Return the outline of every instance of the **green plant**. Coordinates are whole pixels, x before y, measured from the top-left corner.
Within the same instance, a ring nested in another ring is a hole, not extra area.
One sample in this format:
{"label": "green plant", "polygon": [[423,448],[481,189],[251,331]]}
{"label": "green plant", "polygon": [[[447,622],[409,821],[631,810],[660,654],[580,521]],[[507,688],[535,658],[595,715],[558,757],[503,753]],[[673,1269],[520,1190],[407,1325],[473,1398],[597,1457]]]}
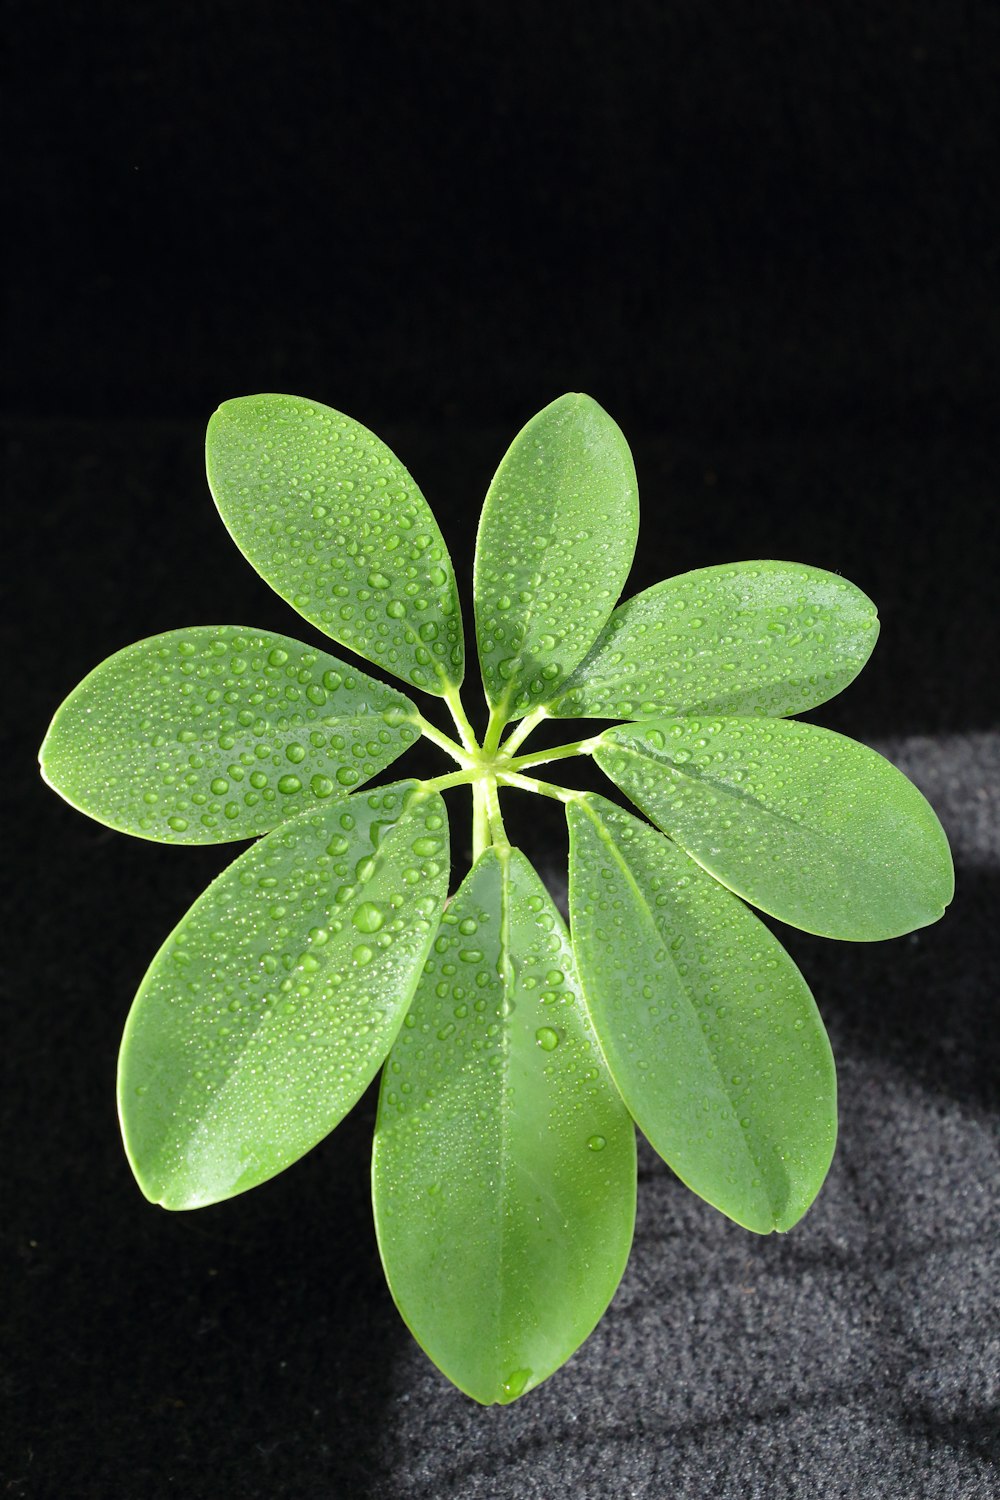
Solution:
{"label": "green plant", "polygon": [[[886,939],[938,919],[953,890],[950,854],[937,818],[916,788],[871,749],[789,717],[831,698],[860,671],[878,635],[874,605],[842,577],[774,560],[701,569],[659,584],[615,607],[637,545],[638,501],[634,467],[621,431],[592,399],[569,394],[542,410],[513,441],[487,493],[478,535],[474,584],[476,635],[490,718],[480,744],[460,700],[464,631],[449,552],[421,493],[395,456],[365,427],[315,402],[270,394],[225,402],[208,425],[208,477],[226,528],[265,581],[324,634],[449,705],[459,738],[441,733],[404,694],[316,647],[265,630],[220,626],[177,630],[125,648],[97,667],[58,709],[41,751],[44,778],[73,805],[120,831],[171,844],[259,839],[215,880],[168,937],[144,977],[124,1030],[117,1089],[125,1149],[144,1194],[171,1210],[218,1202],[273,1177],[328,1135],[383,1067],[373,1161],[374,1218],[389,1285],[407,1325],[447,1377],[479,1402],[510,1402],[551,1374],[590,1333],[609,1303],[629,1255],[635,1207],[635,1123],[684,1182],[728,1217],[758,1233],[790,1229],[814,1200],[830,1164],[836,1133],[835,1071],[823,1023],[799,970],[744,901],[807,931],[845,939]],[[505,835],[498,793],[510,787],[563,801],[569,819],[571,937],[542,880]],[[589,754],[650,821],[603,798],[538,779],[540,765]],[[450,901],[446,790],[472,789],[474,865]],[[432,781],[403,780],[359,792],[423,734],[458,765]],[[621,720],[616,726],[533,754],[523,744],[543,719]]]}

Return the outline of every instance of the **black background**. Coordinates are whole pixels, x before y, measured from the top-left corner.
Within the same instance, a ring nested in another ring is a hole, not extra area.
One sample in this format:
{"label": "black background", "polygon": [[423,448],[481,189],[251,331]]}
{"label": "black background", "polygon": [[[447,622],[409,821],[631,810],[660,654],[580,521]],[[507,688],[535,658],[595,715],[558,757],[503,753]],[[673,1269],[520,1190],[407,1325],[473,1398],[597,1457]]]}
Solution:
{"label": "black background", "polygon": [[[50,713],[82,674],[129,640],[198,620],[299,628],[228,543],[203,484],[203,423],[224,397],[283,389],[344,409],[381,433],[414,472],[459,559],[470,560],[480,499],[507,441],[532,412],[567,388],[591,392],[633,442],[644,506],[640,549],[628,593],[684,568],[754,556],[791,557],[847,574],[879,603],[884,632],[873,662],[849,693],[814,716],[863,739],[988,737],[998,719],[995,627],[1000,317],[1000,10],[986,3],[533,3],[8,5],[8,255],[6,653],[17,687],[5,710],[11,870],[5,989],[11,1071],[3,1102],[15,1209],[5,1239],[9,1291],[7,1493],[26,1496],[563,1494],[567,1410],[591,1427],[611,1401],[640,1414],[651,1383],[670,1384],[672,1356],[600,1336],[518,1414],[479,1413],[415,1356],[382,1283],[365,1199],[371,1100],[288,1176],[234,1204],[175,1219],[143,1205],[116,1143],[114,1055],[129,997],[162,935],[224,859],[218,851],[167,851],[104,833],[46,794],[31,768]],[[908,971],[900,944],[839,952],[792,937],[844,1055],[845,1174],[867,1163],[850,1059],[881,1060],[985,1111],[995,1106],[990,986],[996,877],[979,862],[965,871],[965,899]],[[684,1381],[732,1388],[727,1417],[639,1428],[637,1453],[701,1453],[691,1470],[639,1470],[630,1494],[746,1494],[835,1494],[833,1475],[857,1473],[848,1436],[829,1436],[809,1382],[779,1400],[806,1425],[779,1469],[747,1436],[761,1413],[743,1406],[752,1323],[719,1365],[692,1362]],[[897,1410],[891,1370],[864,1410],[881,1438],[870,1494],[979,1494],[995,1418],[981,1393]],[[649,1158],[646,1190],[703,1248],[723,1231]],[[536,859],[558,858],[560,832],[533,813],[517,825]],[[610,1438],[588,1471],[595,1493],[614,1494],[618,1449]],[[957,972],[946,1047],[929,979]],[[948,1387],[967,1385],[985,1346],[973,1338]],[[698,1279],[685,1288],[685,1317],[711,1323]],[[944,765],[956,809],[970,790]],[[878,1231],[865,1256],[894,1259]],[[705,1286],[724,1273],[707,1250]]]}

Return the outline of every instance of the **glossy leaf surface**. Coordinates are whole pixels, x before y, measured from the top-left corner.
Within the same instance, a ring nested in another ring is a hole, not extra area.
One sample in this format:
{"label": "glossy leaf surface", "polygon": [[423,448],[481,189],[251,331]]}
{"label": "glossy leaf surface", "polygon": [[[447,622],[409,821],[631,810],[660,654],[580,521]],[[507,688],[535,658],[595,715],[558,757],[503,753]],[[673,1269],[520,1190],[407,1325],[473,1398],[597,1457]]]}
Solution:
{"label": "glossy leaf surface", "polygon": [[660,833],[600,797],[589,795],[567,807],[570,832],[570,906],[574,943],[591,1013],[613,1076],[633,1116],[653,1146],[688,1186],[734,1221],[758,1233],[789,1229],[809,1207],[826,1176],[836,1139],[836,1079],[829,1042],[811,994],[795,965],[757,917]]}
{"label": "glossy leaf surface", "polygon": [[143,1193],[169,1209],[194,1208],[235,1195],[275,1175],[303,1155],[335,1126],[367,1087],[390,1048],[413,993],[445,899],[449,867],[445,808],[439,796],[401,784],[353,795],[274,830],[235,861],[199,898],[162,947],[140,987],[125,1028],[119,1066],[119,1109],[126,1149]]}
{"label": "glossy leaf surface", "polygon": [[636,805],[725,885],[765,911],[797,927],[830,937],[865,941],[893,937],[937,920],[953,895],[954,879],[948,842],[932,809],[917,788],[885,759],[867,747],[828,730],[790,720],[682,718],[606,730],[594,758]]}
{"label": "glossy leaf surface", "polygon": [[324,633],[417,687],[438,694],[462,680],[464,666],[461,616],[452,564],[439,529],[425,499],[405,468],[381,440],[358,422],[322,404],[287,395],[255,395],[224,402],[209,422],[206,451],[209,482],[222,518],[241,551],[270,586]]}
{"label": "glossy leaf surface", "polygon": [[69,695],[55,716],[40,753],[43,776],[67,801],[100,822],[124,832],[167,843],[202,844],[244,839],[265,833],[315,804],[348,792],[389,766],[420,734],[409,719],[416,707],[402,694],[343,661],[285,636],[244,627],[212,626],[177,630],[133,644],[104,661]]}
{"label": "glossy leaf surface", "polygon": [[854,679],[869,657],[879,633],[876,607],[858,588],[836,575],[803,565],[774,561],[756,561],[699,569],[662,582],[618,605],[594,646],[548,706],[553,717],[590,717],[637,720],[695,713],[784,716],[800,713],[836,695]]}
{"label": "glossy leaf surface", "polygon": [[608,1074],[580,995],[569,938],[549,895],[523,854],[485,852],[448,907],[415,999],[383,1073],[373,1164],[374,1207],[380,1248],[393,1296],[414,1336],[450,1380],[481,1403],[509,1402],[543,1380],[565,1361],[592,1330],[613,1295],[628,1257],[635,1209],[635,1147],[633,1126]]}
{"label": "glossy leaf surface", "polygon": [[559,398],[536,415],[515,438],[490,485],[480,521],[475,562],[475,617],[483,681],[490,703],[513,719],[549,697],[589,650],[612,611],[631,566],[638,530],[638,493],[632,456],[619,428],[602,408],[586,395],[572,394]]}

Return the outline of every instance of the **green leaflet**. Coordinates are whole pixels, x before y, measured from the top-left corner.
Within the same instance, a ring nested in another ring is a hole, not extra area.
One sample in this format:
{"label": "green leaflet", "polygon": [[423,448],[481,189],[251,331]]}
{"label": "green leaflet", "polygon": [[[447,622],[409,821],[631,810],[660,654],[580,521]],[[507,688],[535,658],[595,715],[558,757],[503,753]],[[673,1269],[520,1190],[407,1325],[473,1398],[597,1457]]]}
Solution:
{"label": "green leaflet", "polygon": [[574,943],[590,1011],[613,1077],[638,1125],[661,1156],[691,1189],[739,1224],[758,1233],[789,1229],[805,1212],[820,1189],[833,1155],[837,1125],[834,1063],[825,1031],[809,990],[793,962],[758,919],[663,836],[600,797],[589,794],[567,806],[570,835],[570,908]]}
{"label": "green leaflet", "polygon": [[934,813],[918,789],[876,751],[830,731],[787,719],[678,719],[615,728],[603,734],[594,757],[614,782],[656,823],[723,884],[773,916],[811,932],[842,939],[871,940],[893,937],[938,920],[953,894],[954,878],[948,842]]}
{"label": "green leaflet", "polygon": [[221,517],[241,551],[271,587],[324,633],[415,686],[438,695],[462,681],[464,666],[461,614],[451,560],[430,509],[410,475],[381,440],[356,421],[317,402],[286,395],[254,395],[224,402],[209,422],[206,449],[208,477]]}
{"label": "green leaflet", "polygon": [[631,1241],[635,1204],[635,1145],[632,1124],[608,1075],[582,1001],[568,937],[550,896],[522,853],[491,849],[482,856],[449,905],[408,1016],[383,1072],[373,1163],[374,1207],[380,1248],[392,1294],[414,1336],[452,1382],[481,1403],[510,1402],[551,1374],[586,1338],[607,1306],[624,1269]]}
{"label": "green leaflet", "polygon": [[419,736],[415,707],[404,695],[338,659],[285,636],[246,627],[212,626],[176,630],[128,646],[103,662],[79,684],[57,711],[39,754],[44,779],[70,803],[111,828],[164,843],[203,844],[245,839],[269,831],[317,802],[346,792],[383,770]]}
{"label": "green leaflet", "polygon": [[500,464],[484,502],[477,540],[474,587],[476,628],[483,681],[490,704],[510,719],[548,698],[591,647],[612,610],[627,577],[634,553],[638,528],[638,496],[633,460],[620,429],[600,406],[587,396],[571,393],[556,400],[531,419],[514,440]]}
{"label": "green leaflet", "polygon": [[123,1036],[118,1082],[119,1112],[128,1157],[145,1196],[173,1210],[202,1206],[247,1190],[289,1166],[331,1131],[367,1087],[392,1044],[416,985],[446,895],[449,865],[446,816],[442,799],[403,781],[322,807],[274,830],[231,864],[190,909],[157,954],[136,996]]}
{"label": "green leaflet", "polygon": [[877,611],[867,596],[843,578],[819,569],[780,561],[757,561],[699,569],[659,583],[617,606],[593,648],[546,706],[552,717],[590,717],[639,720],[692,713],[784,716],[798,714],[832,697],[849,684],[868,660],[878,635]]}

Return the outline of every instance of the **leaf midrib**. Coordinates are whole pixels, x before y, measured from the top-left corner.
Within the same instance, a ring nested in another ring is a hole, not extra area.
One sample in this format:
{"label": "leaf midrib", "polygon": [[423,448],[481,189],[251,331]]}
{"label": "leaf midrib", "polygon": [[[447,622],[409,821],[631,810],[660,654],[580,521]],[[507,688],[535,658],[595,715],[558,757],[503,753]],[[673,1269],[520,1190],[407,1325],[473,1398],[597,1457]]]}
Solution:
{"label": "leaf midrib", "polygon": [[[579,802],[594,826],[598,837],[608,849],[638,901],[643,918],[651,929],[658,945],[665,945],[668,962],[674,970],[678,983],[691,1011],[696,1010],[688,996],[688,987],[676,967],[643,892],[620,850],[597,814],[584,796]],[[696,1026],[695,1031],[699,1047],[708,1060],[712,1070],[718,1079],[734,1119],[738,1126],[738,1116],[719,1066]],[[753,1153],[744,1130],[738,1129],[737,1135],[750,1163],[761,1175],[762,1181],[766,1181],[766,1175],[760,1159]],[[777,1217],[769,1190],[766,1194],[772,1220]]]}
{"label": "leaf midrib", "polygon": [[[217,1107],[230,1092],[244,1068],[252,1049],[257,1051],[259,1039],[263,1037],[267,1029],[272,1029],[279,1019],[293,1019],[279,1017],[275,1009],[269,1006],[261,1011],[255,1024],[241,1032],[241,1044],[234,1056],[232,1071],[227,1075],[219,1089],[213,1091],[211,1098],[212,1104]],[[412,819],[412,810],[406,810],[376,848],[373,858],[375,866],[366,881],[362,882],[362,890],[373,881],[380,867],[380,855],[383,863],[388,856],[387,845],[391,842],[402,825]],[[195,1131],[204,1123],[200,1118],[177,1136],[178,1144],[190,1142]],[[186,1088],[180,1096],[182,1101],[192,1096],[190,1088]],[[189,1073],[186,1080],[189,1085],[195,1081]],[[167,943],[173,942],[173,933]],[[196,1099],[201,1096],[195,1092]]]}
{"label": "leaf midrib", "polygon": [[[764,814],[769,820],[800,833],[804,832],[833,850],[837,864],[844,861],[844,847],[833,835],[807,821],[797,821],[786,814],[769,807],[752,794],[719,780],[695,768],[660,762],[655,755],[646,755],[632,746],[609,740],[606,744],[613,745],[624,755],[633,757],[642,763],[651,761],[666,772],[710,788],[734,800],[745,804]],[[850,846],[850,862],[862,865],[875,880],[885,880],[885,870],[870,859],[865,851]],[[636,802],[646,816],[653,817],[637,796]],[[693,858],[704,868],[703,861],[692,854]]]}

